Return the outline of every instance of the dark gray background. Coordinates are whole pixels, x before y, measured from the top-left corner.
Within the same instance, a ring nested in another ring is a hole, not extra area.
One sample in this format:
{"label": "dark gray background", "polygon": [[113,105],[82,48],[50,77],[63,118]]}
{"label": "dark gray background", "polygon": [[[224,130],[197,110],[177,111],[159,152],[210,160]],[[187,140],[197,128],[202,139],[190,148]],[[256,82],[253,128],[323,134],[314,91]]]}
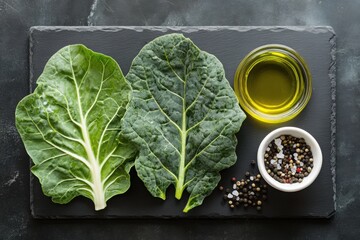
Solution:
{"label": "dark gray background", "polygon": [[[359,115],[360,103],[359,98],[360,82],[360,0],[335,1],[306,1],[262,0],[258,1],[240,0],[209,0],[187,1],[164,0],[152,1],[147,0],[119,1],[112,0],[82,1],[64,0],[60,1],[0,0],[0,93],[3,101],[0,110],[0,239],[94,239],[98,238],[137,239],[259,239],[263,238],[324,239],[358,239],[360,235],[360,191],[360,164],[357,151],[360,137]],[[333,219],[327,220],[218,220],[126,220],[97,221],[73,220],[39,221],[31,218],[29,207],[29,173],[26,167],[28,162],[21,161],[25,153],[14,126],[14,110],[17,103],[27,93],[28,67],[28,28],[34,25],[332,25],[337,34],[337,176],[337,212]]]}

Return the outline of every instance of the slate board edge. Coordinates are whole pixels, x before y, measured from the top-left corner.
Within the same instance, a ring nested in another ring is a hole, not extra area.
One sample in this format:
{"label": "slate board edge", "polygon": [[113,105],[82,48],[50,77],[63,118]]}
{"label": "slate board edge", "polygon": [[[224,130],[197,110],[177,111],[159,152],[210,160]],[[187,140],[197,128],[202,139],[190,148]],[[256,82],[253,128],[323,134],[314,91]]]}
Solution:
{"label": "slate board edge", "polygon": [[337,208],[336,205],[336,34],[332,28],[332,36],[329,40],[329,42],[331,46],[331,53],[330,51],[331,60],[328,74],[331,82],[331,97],[332,103],[330,120],[331,122],[331,157],[330,161],[334,195],[333,194],[334,208],[334,212],[327,217],[331,218],[335,213]]}
{"label": "slate board edge", "polygon": [[172,216],[168,215],[156,216],[157,217],[144,215],[142,216],[120,216],[116,215],[96,216],[91,215],[75,216],[47,216],[32,214],[32,218],[42,220],[40,219],[62,220],[60,219],[79,220],[77,219],[83,220],[110,219],[114,220],[137,219],[152,220],[157,219],[155,220],[180,219],[187,219],[206,220],[211,219],[216,220],[223,219],[221,220],[242,219],[269,219],[267,220],[276,219],[331,219],[335,212],[335,211],[325,216],[318,216],[320,215],[315,216],[311,215],[305,216],[292,216],[294,217],[284,216],[269,217],[258,214],[260,215],[247,214],[227,216],[225,217],[222,215],[195,216]]}
{"label": "slate board edge", "polygon": [[[313,216],[311,215],[299,217],[302,218],[316,219],[321,218],[331,218],[336,213],[336,34],[331,26],[32,26],[29,30],[29,93],[33,92],[32,86],[36,84],[34,84],[32,63],[33,49],[33,32],[38,31],[44,32],[48,31],[53,32],[67,31],[84,32],[100,31],[107,32],[117,32],[123,30],[132,30],[140,32],[147,30],[165,32],[169,30],[177,31],[181,31],[185,33],[197,32],[202,30],[211,31],[229,30],[241,32],[254,31],[265,31],[280,32],[289,30],[292,31],[301,31],[313,33],[324,33],[329,32],[333,35],[329,38],[330,48],[330,57],[331,59],[328,74],[331,84],[331,100],[332,102],[330,120],[331,124],[331,137],[330,142],[331,146],[330,167],[332,177],[334,210],[326,216]],[[32,218],[41,219],[121,219],[140,218],[136,216],[125,216],[121,217],[108,215],[104,216],[85,216],[80,217],[66,216],[47,216],[37,215],[34,210],[33,202],[33,194],[30,192],[30,207]],[[149,218],[170,219],[184,218],[191,219],[212,219],[223,218],[223,216],[215,214],[207,216],[189,216],[185,217],[163,216],[156,217],[150,216],[141,216],[145,219]],[[268,217],[261,215],[257,216],[251,215],[234,215],[225,219],[240,218],[260,218],[267,219]],[[33,191],[34,176],[30,171],[30,191]],[[298,217],[278,216],[279,219],[293,219]],[[32,162],[30,158],[30,167],[32,166]]]}
{"label": "slate board edge", "polygon": [[200,30],[213,31],[230,30],[242,32],[251,31],[255,30],[260,31],[266,30],[274,32],[279,32],[287,30],[297,31],[301,31],[315,33],[323,33],[330,32],[335,35],[334,29],[330,26],[31,26],[30,29],[30,36],[33,31],[44,31],[42,32],[51,31],[65,31],[88,32],[96,31],[113,32],[117,32],[123,30],[132,30],[140,32],[147,30],[165,32],[169,30],[177,31],[181,31],[187,33],[195,32]]}
{"label": "slate board edge", "polygon": [[[32,62],[33,62],[33,38],[31,29],[30,27],[29,36],[29,82],[28,80],[29,84],[28,89],[29,89],[29,93],[32,93],[33,91],[32,86],[34,85],[33,83],[34,79],[33,66]],[[33,218],[38,218],[35,212],[34,207],[34,197],[33,188],[34,180],[34,176],[31,171],[29,171],[29,175],[30,181],[30,199],[29,197],[30,205],[30,212]],[[31,168],[33,165],[31,158],[29,156],[29,170],[32,169]]]}

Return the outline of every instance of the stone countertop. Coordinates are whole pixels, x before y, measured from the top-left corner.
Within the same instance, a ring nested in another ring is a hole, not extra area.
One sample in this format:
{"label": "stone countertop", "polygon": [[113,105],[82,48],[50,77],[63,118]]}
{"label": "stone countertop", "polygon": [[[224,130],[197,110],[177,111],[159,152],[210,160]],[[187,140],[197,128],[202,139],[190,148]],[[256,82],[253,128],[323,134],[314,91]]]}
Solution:
{"label": "stone countertop", "polygon": [[[213,0],[182,1],[178,0],[150,0],[119,1],[111,0],[77,1],[65,0],[53,2],[45,1],[0,0],[0,94],[2,101],[0,108],[0,151],[1,155],[0,168],[0,239],[95,239],[100,238],[151,239],[261,239],[266,234],[269,238],[311,239],[357,239],[360,234],[360,173],[360,160],[356,151],[360,137],[360,102],[357,97],[360,91],[360,20],[359,16],[360,2],[356,0],[340,1],[284,1],[280,0],[274,1],[262,0],[258,1],[234,0],[221,1]],[[255,26],[264,25],[331,25],[337,34],[337,145],[336,150],[337,158],[336,167],[337,213],[329,220],[317,219],[273,220],[269,219],[233,220],[114,220],[105,221],[89,220],[33,220],[30,214],[29,203],[29,179],[28,162],[23,159],[25,152],[14,125],[14,110],[19,100],[28,93],[28,28],[35,25],[62,25],[66,26],[107,25],[141,26],[146,25],[167,25],[176,26],[199,25]]]}

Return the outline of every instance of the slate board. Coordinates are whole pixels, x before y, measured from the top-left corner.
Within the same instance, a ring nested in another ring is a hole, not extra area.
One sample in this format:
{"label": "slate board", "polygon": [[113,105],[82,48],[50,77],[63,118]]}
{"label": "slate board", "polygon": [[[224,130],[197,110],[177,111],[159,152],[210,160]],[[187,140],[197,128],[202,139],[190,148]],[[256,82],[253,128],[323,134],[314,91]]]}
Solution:
{"label": "slate board", "polygon": [[268,194],[269,200],[263,205],[263,211],[258,212],[254,209],[245,210],[241,208],[231,211],[222,201],[222,193],[215,189],[211,195],[206,198],[203,205],[194,209],[187,214],[181,213],[187,198],[186,193],[181,201],[175,200],[173,186],[168,189],[166,201],[154,198],[150,195],[132,169],[132,186],[126,194],[114,197],[108,201],[108,206],[104,211],[95,212],[92,201],[82,197],[78,197],[68,204],[64,205],[52,203],[50,198],[43,195],[37,178],[31,175],[31,211],[34,218],[148,218],[152,217],[169,218],[179,217],[198,218],[235,218],[248,217],[285,218],[302,217],[327,218],[333,215],[335,210],[335,34],[331,27],[31,27],[30,32],[30,92],[36,87],[36,81],[48,59],[58,50],[68,44],[82,43],[93,50],[112,56],[120,65],[125,75],[127,73],[132,60],[144,45],[156,37],[171,32],[179,32],[192,39],[199,48],[215,55],[224,65],[227,79],[233,84],[233,78],[237,66],[244,56],[253,49],[264,44],[276,43],[288,45],[298,51],[304,58],[308,64],[313,78],[313,92],[311,100],[303,112],[293,120],[283,124],[269,125],[260,123],[250,117],[247,118],[237,136],[239,141],[237,147],[238,162],[232,167],[222,172],[221,185],[230,186],[229,179],[233,176],[242,177],[247,170],[251,170],[250,161],[256,158],[258,145],[266,134],[276,128],[283,126],[297,126],[310,132],[318,141],[322,149],[324,160],[322,169],[316,181],[309,187],[302,191],[294,193],[284,193],[270,188]]}

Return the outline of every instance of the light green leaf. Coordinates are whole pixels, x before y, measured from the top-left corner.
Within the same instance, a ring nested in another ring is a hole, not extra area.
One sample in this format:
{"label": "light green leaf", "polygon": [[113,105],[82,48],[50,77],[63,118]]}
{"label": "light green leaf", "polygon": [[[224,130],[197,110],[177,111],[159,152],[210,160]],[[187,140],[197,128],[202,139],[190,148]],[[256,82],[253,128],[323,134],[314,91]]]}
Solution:
{"label": "light green leaf", "polygon": [[184,213],[203,203],[204,198],[210,194],[220,180],[220,171],[233,165],[236,161],[235,147],[237,143],[235,135],[239,130],[245,116],[238,104],[236,97],[225,76],[223,67],[219,60],[214,56],[201,50],[189,39],[180,34],[169,34],[158,38],[145,45],[133,62],[126,79],[130,82],[133,91],[132,98],[122,124],[125,136],[139,146],[140,152],[135,164],[138,175],[152,195],[165,200],[167,188],[172,184],[176,189],[175,198],[180,199],[185,189],[190,195]]}
{"label": "light green leaf", "polygon": [[124,115],[129,98],[130,90],[118,65],[112,58],[92,51],[81,45],[71,45],[61,49],[50,58],[37,82],[38,85],[33,93],[25,97],[18,105],[16,109],[16,125],[27,150],[34,164],[32,171],[40,180],[44,194],[51,197],[54,202],[64,204],[70,201],[75,197],[81,195],[93,200],[96,211],[106,207],[106,201],[115,195],[123,193],[130,187],[129,171],[132,165],[135,151],[131,145],[122,139],[120,121]]}

